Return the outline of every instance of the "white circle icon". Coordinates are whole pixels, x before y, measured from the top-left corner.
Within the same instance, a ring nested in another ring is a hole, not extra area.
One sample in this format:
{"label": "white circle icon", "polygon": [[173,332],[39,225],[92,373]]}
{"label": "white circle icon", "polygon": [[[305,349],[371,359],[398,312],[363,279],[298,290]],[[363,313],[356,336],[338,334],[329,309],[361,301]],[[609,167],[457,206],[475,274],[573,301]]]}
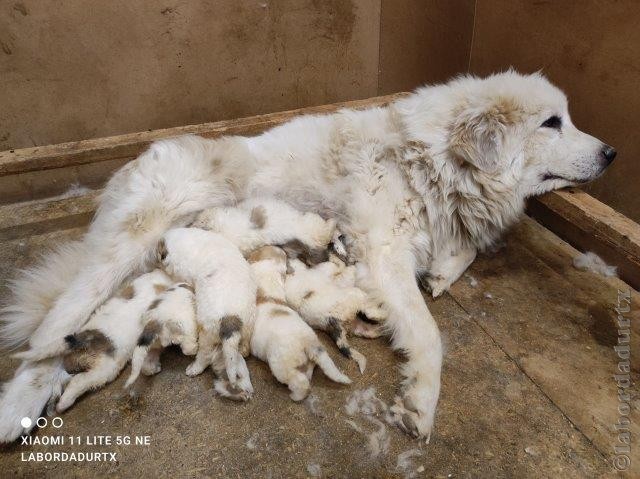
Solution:
{"label": "white circle icon", "polygon": [[32,424],[32,420],[28,417],[23,417],[20,423],[23,428],[29,428]]}
{"label": "white circle icon", "polygon": [[[61,417],[54,417],[51,422],[52,426],[56,428],[58,428],[62,427],[63,423],[63,421]],[[57,421],[59,422],[56,422]]]}
{"label": "white circle icon", "polygon": [[39,417],[36,421],[36,425],[40,428],[42,428],[46,426],[48,422],[46,418],[44,417]]}

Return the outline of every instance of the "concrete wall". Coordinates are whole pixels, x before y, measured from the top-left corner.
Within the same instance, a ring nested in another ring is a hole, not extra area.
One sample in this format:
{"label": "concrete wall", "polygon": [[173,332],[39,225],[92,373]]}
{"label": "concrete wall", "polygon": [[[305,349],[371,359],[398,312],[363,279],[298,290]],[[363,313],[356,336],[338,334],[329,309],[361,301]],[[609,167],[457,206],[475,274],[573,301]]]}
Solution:
{"label": "concrete wall", "polygon": [[593,195],[634,220],[640,222],[640,143],[637,132],[640,108],[640,3],[636,0],[530,1],[526,0],[477,0],[473,41],[469,71],[482,75],[512,66],[519,70],[531,72],[540,69],[569,95],[572,118],[576,125],[616,147],[619,152],[617,160],[602,178],[585,188]]}

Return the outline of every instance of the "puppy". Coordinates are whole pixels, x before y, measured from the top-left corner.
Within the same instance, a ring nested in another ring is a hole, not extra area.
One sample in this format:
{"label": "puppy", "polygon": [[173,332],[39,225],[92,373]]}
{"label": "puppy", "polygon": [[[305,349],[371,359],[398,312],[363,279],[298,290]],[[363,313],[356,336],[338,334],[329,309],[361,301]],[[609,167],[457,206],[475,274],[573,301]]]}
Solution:
{"label": "puppy", "polygon": [[67,336],[62,340],[54,342],[40,349],[26,351],[15,356],[28,361],[37,361],[56,356],[63,356],[63,365],[67,372],[73,375],[65,388],[56,408],[58,412],[62,412],[72,406],[79,396],[89,390],[96,389],[114,380],[129,360],[142,330],[142,317],[146,310],[152,308],[160,290],[166,289],[173,281],[161,270],[154,270],[135,279],[127,286],[121,289],[117,296],[110,299],[97,309],[79,332]]}
{"label": "puppy", "polygon": [[146,375],[152,375],[157,373],[161,370],[160,355],[164,348],[171,345],[179,345],[184,355],[194,355],[197,351],[197,331],[194,288],[183,282],[174,284],[168,289],[160,294],[143,317],[144,328],[138,339],[137,346],[134,350],[131,365],[131,373],[125,385],[126,390],[132,386],[141,372]]}
{"label": "puppy", "polygon": [[289,261],[285,286],[286,300],[299,313],[309,326],[327,332],[334,341],[343,355],[356,361],[362,374],[366,366],[366,358],[359,352],[350,346],[347,339],[347,330],[354,329],[354,333],[367,337],[375,337],[379,335],[379,326],[370,323],[383,321],[387,316],[386,310],[368,294],[355,286],[356,278],[356,266],[346,266],[340,259],[334,258],[330,261],[321,263],[311,268],[307,267],[302,261],[295,259]]}
{"label": "puppy", "polygon": [[290,256],[298,257],[312,264],[327,260],[328,247],[340,254],[346,254],[346,250],[341,241],[334,219],[326,220],[314,213],[303,213],[283,201],[271,198],[250,198],[233,207],[222,207],[207,209],[199,214],[192,226],[220,233],[234,243],[245,255],[265,245],[278,245],[284,248]]}
{"label": "puppy", "polygon": [[297,313],[286,305],[285,296],[286,255],[282,249],[271,246],[265,246],[250,254],[248,259],[258,284],[257,311],[256,321],[251,343],[251,354],[267,363],[276,379],[289,387],[291,398],[295,401],[303,400],[310,392],[310,380],[316,363],[329,378],[338,383],[347,384],[351,382],[349,378],[339,371],[311,328],[303,321]]}
{"label": "puppy", "polygon": [[222,352],[225,372],[231,385],[241,391],[245,400],[249,399],[253,391],[248,370],[243,356],[249,355],[249,344],[255,318],[256,285],[249,265],[235,245],[220,234],[192,227],[173,229],[166,233],[157,250],[161,261],[168,273],[193,285],[195,289],[196,315],[199,327],[198,350],[195,361],[186,370],[189,376],[198,375],[211,365],[217,375],[221,373],[219,356]]}

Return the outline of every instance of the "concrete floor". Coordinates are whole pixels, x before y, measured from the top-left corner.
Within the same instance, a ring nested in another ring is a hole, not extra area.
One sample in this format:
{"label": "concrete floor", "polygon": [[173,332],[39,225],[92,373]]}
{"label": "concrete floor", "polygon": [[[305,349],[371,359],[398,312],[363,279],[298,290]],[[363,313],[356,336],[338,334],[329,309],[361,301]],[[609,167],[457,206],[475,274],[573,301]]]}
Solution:
{"label": "concrete floor", "polygon": [[[322,477],[350,478],[403,477],[605,477],[615,474],[609,461],[616,439],[611,427],[618,418],[616,389],[612,377],[618,362],[612,348],[616,338],[614,303],[617,289],[627,288],[622,282],[577,271],[570,265],[574,250],[528,218],[509,234],[506,247],[494,255],[481,255],[468,272],[478,283],[465,276],[443,298],[426,300],[442,331],[446,346],[441,395],[435,431],[428,446],[390,427],[389,453],[374,461],[367,455],[366,438],[344,421],[352,419],[364,429],[372,426],[362,417],[349,418],[343,406],[353,391],[374,386],[381,400],[392,402],[399,378],[398,366],[403,359],[392,352],[384,340],[352,340],[370,361],[363,376],[355,366],[330,349],[337,363],[355,382],[349,387],[334,385],[319,372],[314,375],[313,392],[319,399],[319,412],[289,400],[287,390],[272,378],[265,365],[251,358],[249,362],[256,394],[248,404],[238,404],[214,398],[210,374],[191,379],[183,374],[189,360],[172,349],[163,356],[163,372],[146,382],[139,402],[133,403],[121,394],[125,375],[100,391],[86,396],[64,415],[62,429],[44,428],[33,436],[123,436],[150,435],[150,446],[8,446],[0,450],[0,477],[130,477],[310,477],[309,464],[319,464]],[[27,264],[48,243],[79,234],[79,229],[8,241],[0,246],[0,277],[6,277],[15,267]],[[22,453],[54,451],[100,451],[117,453],[117,462],[91,463],[23,463]],[[417,447],[423,453],[406,472],[396,468],[397,454]],[[631,415],[634,437],[638,437],[638,392],[634,385]],[[6,356],[0,367],[0,380],[9,379],[17,363]],[[640,456],[634,448],[630,476],[640,473]],[[638,380],[638,362],[634,362],[633,380]],[[634,292],[632,307],[637,308],[639,296]],[[637,328],[631,341],[637,345]]]}

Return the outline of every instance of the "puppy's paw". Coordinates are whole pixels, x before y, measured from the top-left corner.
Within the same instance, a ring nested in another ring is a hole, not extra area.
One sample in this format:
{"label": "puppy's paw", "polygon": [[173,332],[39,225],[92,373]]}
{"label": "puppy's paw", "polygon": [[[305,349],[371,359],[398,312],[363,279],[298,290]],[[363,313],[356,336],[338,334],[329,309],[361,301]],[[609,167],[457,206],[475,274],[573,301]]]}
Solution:
{"label": "puppy's paw", "polygon": [[59,414],[65,411],[73,405],[75,401],[75,399],[69,397],[65,397],[64,393],[56,405],[56,410]]}
{"label": "puppy's paw", "polygon": [[158,363],[150,364],[145,364],[142,369],[141,371],[143,375],[147,376],[151,376],[156,374],[160,372],[161,370],[161,365],[158,361]]}
{"label": "puppy's paw", "polygon": [[206,369],[206,365],[201,364],[196,361],[195,361],[189,365],[186,369],[186,372],[185,370],[187,376],[192,377],[196,376],[200,374]]}

